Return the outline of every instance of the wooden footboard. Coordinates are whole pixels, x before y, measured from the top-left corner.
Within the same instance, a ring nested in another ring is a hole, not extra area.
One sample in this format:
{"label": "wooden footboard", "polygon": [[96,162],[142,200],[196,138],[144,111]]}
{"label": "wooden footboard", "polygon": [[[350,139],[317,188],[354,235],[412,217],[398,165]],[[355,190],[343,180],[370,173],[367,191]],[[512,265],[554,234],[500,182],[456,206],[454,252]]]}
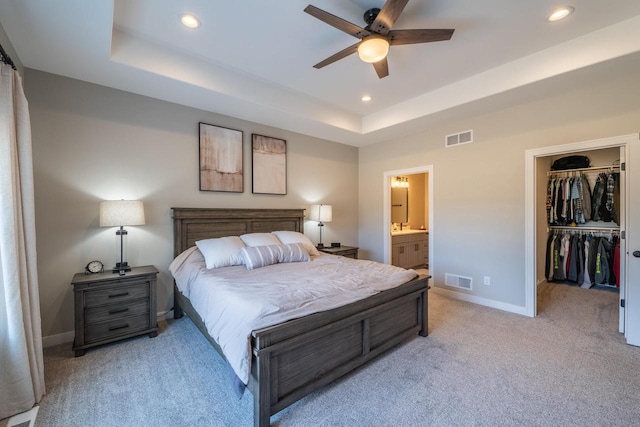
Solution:
{"label": "wooden footboard", "polygon": [[319,313],[253,332],[253,347],[252,374],[249,387],[254,396],[254,426],[266,426],[270,425],[270,416],[276,413],[317,389],[335,380],[403,341],[418,335],[426,336],[428,332],[427,321],[427,284],[429,276],[423,276],[413,281],[358,302],[333,310]]}
{"label": "wooden footboard", "polygon": [[[270,426],[270,416],[276,413],[317,389],[335,380],[403,341],[419,335],[428,336],[427,288],[429,276],[421,276],[415,280],[360,301],[332,310],[318,313],[252,332],[252,371],[248,386],[254,397],[254,426]],[[187,298],[174,288],[175,302],[174,316],[181,317],[183,310],[222,356],[221,348],[209,335],[201,319]]]}

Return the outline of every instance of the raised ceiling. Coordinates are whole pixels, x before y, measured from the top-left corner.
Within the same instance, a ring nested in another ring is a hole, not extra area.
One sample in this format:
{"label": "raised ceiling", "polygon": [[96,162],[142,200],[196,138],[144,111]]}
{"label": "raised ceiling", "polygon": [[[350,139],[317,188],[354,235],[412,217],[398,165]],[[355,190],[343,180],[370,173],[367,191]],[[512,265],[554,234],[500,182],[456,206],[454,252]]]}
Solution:
{"label": "raised ceiling", "polygon": [[[549,24],[545,17],[563,3],[552,0],[521,1],[505,0],[410,0],[393,29],[428,28],[455,28],[451,41],[392,47],[389,57],[390,76],[379,80],[372,67],[353,55],[319,70],[312,65],[355,42],[354,38],[302,12],[309,3],[358,25],[365,26],[362,16],[365,10],[383,5],[385,0],[253,0],[214,2],[207,0],[0,0],[0,22],[24,66],[347,144],[359,146],[392,139],[418,129],[422,119],[444,111],[575,71],[640,52],[640,1],[569,0],[576,11],[564,21]],[[199,18],[202,26],[194,30],[181,26],[179,17],[190,12]],[[365,93],[374,99],[366,104],[360,100]]]}

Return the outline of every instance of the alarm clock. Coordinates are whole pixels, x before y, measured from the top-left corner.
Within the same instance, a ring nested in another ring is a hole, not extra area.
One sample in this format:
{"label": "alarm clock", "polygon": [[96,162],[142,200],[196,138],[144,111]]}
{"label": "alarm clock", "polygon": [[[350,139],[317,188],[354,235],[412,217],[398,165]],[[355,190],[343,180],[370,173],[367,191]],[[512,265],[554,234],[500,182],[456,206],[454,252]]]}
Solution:
{"label": "alarm clock", "polygon": [[85,267],[85,274],[91,274],[102,273],[104,270],[104,266],[102,262],[98,260],[93,260],[88,263]]}

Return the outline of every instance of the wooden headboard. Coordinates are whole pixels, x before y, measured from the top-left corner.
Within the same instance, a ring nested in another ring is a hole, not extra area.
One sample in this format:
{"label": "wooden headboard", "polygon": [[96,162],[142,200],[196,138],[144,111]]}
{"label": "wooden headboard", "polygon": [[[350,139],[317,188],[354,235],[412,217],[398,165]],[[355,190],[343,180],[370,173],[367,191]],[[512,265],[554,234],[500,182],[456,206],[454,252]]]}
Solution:
{"label": "wooden headboard", "polygon": [[195,241],[203,239],[230,236],[238,236],[246,233],[265,232],[284,230],[303,232],[304,222],[304,209],[236,209],[214,208],[172,208],[172,213],[174,228],[174,257],[195,244]]}

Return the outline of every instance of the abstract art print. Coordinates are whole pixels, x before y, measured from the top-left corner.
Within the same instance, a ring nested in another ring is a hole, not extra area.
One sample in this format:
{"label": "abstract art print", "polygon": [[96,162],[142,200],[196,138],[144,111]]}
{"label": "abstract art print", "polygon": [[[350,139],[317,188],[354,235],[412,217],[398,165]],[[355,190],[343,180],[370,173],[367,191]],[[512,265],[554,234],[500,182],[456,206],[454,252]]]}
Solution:
{"label": "abstract art print", "polygon": [[286,170],[286,140],[254,134],[252,134],[252,192],[262,194],[286,195],[287,191]]}
{"label": "abstract art print", "polygon": [[200,185],[200,191],[243,192],[243,131],[225,128],[204,123],[200,123],[199,135]]}

